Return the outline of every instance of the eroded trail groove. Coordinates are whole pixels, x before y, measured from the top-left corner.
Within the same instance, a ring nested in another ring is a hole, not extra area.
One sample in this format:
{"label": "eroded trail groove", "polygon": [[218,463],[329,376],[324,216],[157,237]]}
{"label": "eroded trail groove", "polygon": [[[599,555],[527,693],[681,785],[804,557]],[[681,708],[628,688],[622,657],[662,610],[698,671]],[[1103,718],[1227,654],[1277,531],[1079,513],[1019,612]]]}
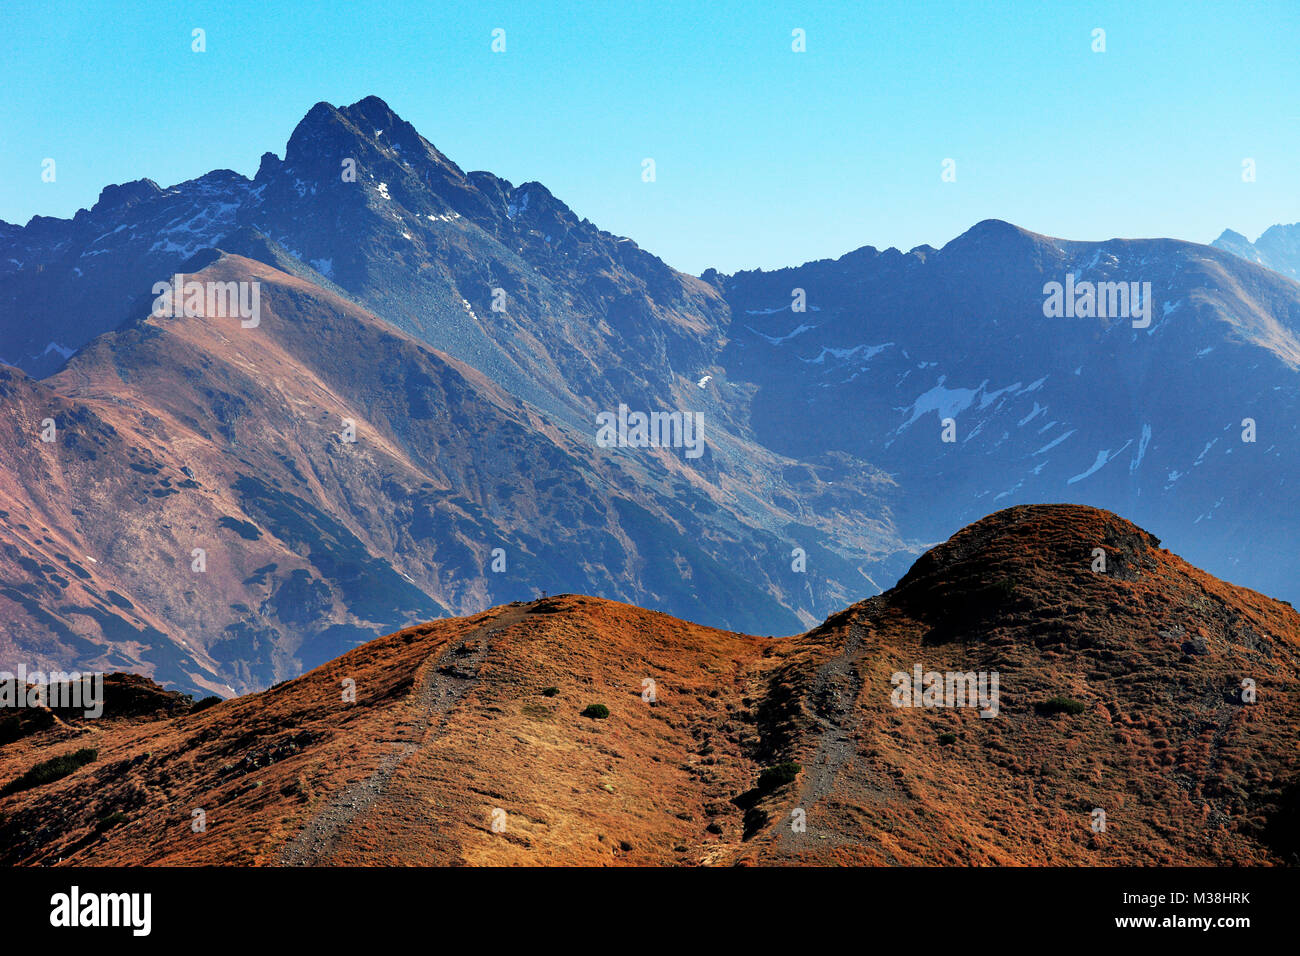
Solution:
{"label": "eroded trail groove", "polygon": [[277,863],[284,866],[328,865],[343,833],[358,816],[388,799],[388,782],[396,771],[443,729],[447,715],[466,695],[477,682],[479,669],[501,633],[526,617],[527,608],[510,607],[430,658],[422,665],[413,702],[420,714],[411,741],[395,744],[396,749],[386,757],[369,777],[346,787],[330,798],[327,803],[282,850]]}
{"label": "eroded trail groove", "polygon": [[809,839],[824,840],[839,834],[839,829],[830,824],[826,802],[841,772],[856,754],[856,745],[851,736],[852,714],[862,689],[862,679],[858,670],[858,659],[864,643],[865,626],[856,620],[847,624],[847,634],[842,649],[819,668],[814,682],[810,699],[819,727],[815,751],[807,767],[796,805],[806,811],[807,834],[792,832],[788,817],[778,819],[779,847],[783,851],[806,847]]}

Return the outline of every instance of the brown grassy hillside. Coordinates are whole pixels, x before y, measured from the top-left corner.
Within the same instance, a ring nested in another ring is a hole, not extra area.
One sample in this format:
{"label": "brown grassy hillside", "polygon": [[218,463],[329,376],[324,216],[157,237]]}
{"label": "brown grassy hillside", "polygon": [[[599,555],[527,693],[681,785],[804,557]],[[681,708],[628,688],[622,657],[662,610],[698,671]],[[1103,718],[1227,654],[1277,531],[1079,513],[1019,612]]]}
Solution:
{"label": "brown grassy hillside", "polygon": [[[6,863],[218,864],[1278,864],[1297,860],[1297,654],[1300,620],[1289,606],[1209,577],[1163,549],[1153,537],[1115,515],[1075,505],[1015,507],[975,523],[923,557],[893,591],[845,610],[801,637],[767,639],[710,629],[614,602],[571,594],[426,624],[373,641],[288,684],[189,714],[142,706],[111,708],[102,721],[61,718],[0,747],[0,787],[50,757],[96,747],[98,758],[61,779],[0,797],[0,856]],[[926,671],[997,671],[1000,691],[998,716],[983,719],[972,709],[894,707],[890,675],[919,665]],[[800,767],[793,781],[762,773],[785,762]],[[1107,551],[1107,572],[1092,571],[1093,548]],[[1242,702],[1242,680],[1254,680],[1258,699]],[[190,827],[196,808],[206,811],[206,833]],[[344,681],[355,681],[356,703],[342,701]],[[1104,833],[1091,828],[1095,808],[1107,814]],[[606,705],[607,719],[583,715],[590,704]],[[655,681],[655,701],[642,699],[645,679]]]}

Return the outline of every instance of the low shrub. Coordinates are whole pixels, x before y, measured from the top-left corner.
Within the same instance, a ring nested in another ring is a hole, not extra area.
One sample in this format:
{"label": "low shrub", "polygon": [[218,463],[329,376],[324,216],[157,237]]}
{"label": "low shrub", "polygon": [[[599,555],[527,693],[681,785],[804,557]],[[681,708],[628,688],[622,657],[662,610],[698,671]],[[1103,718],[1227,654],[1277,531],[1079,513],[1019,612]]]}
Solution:
{"label": "low shrub", "polygon": [[771,790],[795,781],[802,768],[800,764],[792,761],[787,761],[766,769],[761,772],[758,783],[759,790]]}
{"label": "low shrub", "polygon": [[1086,706],[1083,702],[1062,696],[1056,696],[1038,704],[1037,708],[1040,713],[1049,715],[1059,713],[1078,714],[1086,710]]}
{"label": "low shrub", "polygon": [[97,748],[83,748],[69,754],[65,754],[39,763],[4,787],[0,795],[8,795],[37,787],[65,777],[98,758]]}

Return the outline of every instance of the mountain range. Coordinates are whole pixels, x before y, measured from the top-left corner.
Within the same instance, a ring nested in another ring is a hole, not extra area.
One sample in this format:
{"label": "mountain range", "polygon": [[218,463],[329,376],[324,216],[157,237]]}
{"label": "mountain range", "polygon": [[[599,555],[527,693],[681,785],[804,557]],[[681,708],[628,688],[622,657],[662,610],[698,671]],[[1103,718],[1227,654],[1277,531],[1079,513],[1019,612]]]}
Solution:
{"label": "mountain range", "polygon": [[1244,236],[1231,230],[1226,230],[1211,244],[1215,247],[1227,251],[1293,279],[1300,280],[1300,222],[1288,225],[1278,224],[1270,227],[1252,244]]}
{"label": "mountain range", "polygon": [[[796,634],[863,596],[884,592],[931,543],[1005,505],[1067,499],[1120,512],[1167,538],[1210,573],[1294,600],[1297,520],[1286,496],[1296,473],[1300,284],[1231,250],[1166,239],[1071,242],[986,220],[939,249],[862,250],[780,271],[689,276],[577,215],[542,186],[462,170],[375,96],[343,108],[317,103],[292,132],[283,159],[268,152],[252,180],[224,169],[166,189],[148,180],[106,187],[96,204],[72,217],[0,225],[0,395],[11,410],[0,433],[0,668],[131,670],[188,693],[227,696],[263,689],[400,628],[553,592],[586,592],[736,632]],[[704,454],[677,447],[603,447],[596,421],[619,410],[700,417]],[[159,312],[157,286],[177,275],[210,288],[257,286],[260,314],[252,325],[207,306]],[[1124,284],[1125,315],[1051,314],[1050,285]]]}

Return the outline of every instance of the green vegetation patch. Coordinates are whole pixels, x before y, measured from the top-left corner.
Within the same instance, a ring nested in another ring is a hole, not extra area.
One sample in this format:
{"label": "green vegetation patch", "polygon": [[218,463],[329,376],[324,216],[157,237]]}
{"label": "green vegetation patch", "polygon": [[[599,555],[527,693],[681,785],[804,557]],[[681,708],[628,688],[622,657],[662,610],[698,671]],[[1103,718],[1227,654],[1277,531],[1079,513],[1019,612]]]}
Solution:
{"label": "green vegetation patch", "polygon": [[99,751],[95,748],[82,748],[70,754],[65,754],[39,763],[19,777],[5,786],[0,795],[7,795],[28,790],[65,777],[97,759]]}

